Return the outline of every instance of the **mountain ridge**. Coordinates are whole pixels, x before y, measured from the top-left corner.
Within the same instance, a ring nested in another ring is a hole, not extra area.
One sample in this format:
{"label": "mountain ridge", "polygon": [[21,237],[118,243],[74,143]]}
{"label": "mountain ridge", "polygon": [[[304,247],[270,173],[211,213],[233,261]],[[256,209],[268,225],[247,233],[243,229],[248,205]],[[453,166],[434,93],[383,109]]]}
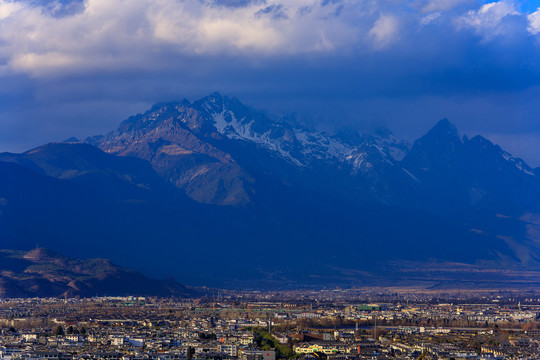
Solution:
{"label": "mountain ridge", "polygon": [[[397,139],[389,132],[382,135],[353,133],[345,140],[343,134],[332,135],[323,132],[272,120],[264,114],[242,104],[238,99],[214,93],[192,103],[187,100],[163,105],[157,104],[145,113],[131,117],[122,123],[118,129],[109,133],[98,141],[90,140],[94,145],[111,154],[135,156],[150,161],[156,171],[184,191],[194,200],[204,203],[223,205],[245,205],[252,202],[254,177],[245,168],[262,166],[255,161],[240,164],[237,160],[244,155],[232,152],[228,142],[242,142],[252,147],[254,152],[285,160],[273,174],[288,181],[307,177],[296,184],[309,188],[324,188],[331,184],[342,189],[357,200],[380,201],[400,207],[405,201],[409,207],[418,203],[414,198],[406,199],[401,195],[409,193],[417,194],[433,190],[429,179],[425,179],[425,186],[419,178],[422,168],[450,165],[455,155],[464,156],[465,147],[478,143],[478,136],[464,142],[459,137],[456,127],[447,119],[441,120],[429,131],[412,145]],[[522,161],[498,148],[501,157],[519,171],[535,179],[527,182],[539,182],[533,170]],[[421,210],[446,212],[441,208],[423,201]],[[460,195],[461,205],[449,206],[452,212],[459,206],[468,207],[471,199]],[[440,156],[426,164],[426,151]],[[431,149],[421,150],[423,142],[433,144]],[[325,178],[322,184],[314,184],[313,177]],[[493,145],[489,140],[482,138],[484,148]],[[448,188],[464,186],[464,184],[448,184]],[[498,189],[492,194],[495,199],[501,193]],[[476,194],[480,191],[468,189]],[[440,146],[449,146],[446,150]]]}
{"label": "mountain ridge", "polygon": [[135,271],[114,265],[107,259],[95,259],[81,260],[69,258],[55,253],[45,248],[36,248],[30,251],[0,250],[0,298],[23,297],[47,297],[76,296],[87,297],[108,295],[113,296],[139,295],[144,296],[191,296],[194,292],[171,279],[167,280],[153,280]]}
{"label": "mountain ridge", "polygon": [[[453,124],[444,118],[412,145],[397,139],[386,129],[370,135],[348,130],[332,134],[307,128],[293,122],[277,121],[233,98],[214,93],[200,100],[156,104],[146,112],[129,117],[114,131],[80,141],[46,145],[21,154],[0,154],[0,162],[8,161],[37,174],[25,173],[33,182],[17,181],[23,174],[12,174],[11,187],[19,194],[34,194],[20,199],[0,187],[0,198],[6,199],[0,219],[6,243],[31,245],[32,236],[53,249],[67,249],[69,254],[94,253],[99,246],[109,258],[133,263],[137,269],[151,269],[160,275],[173,274],[185,282],[216,286],[227,284],[276,284],[276,278],[288,284],[315,284],[318,280],[355,285],[368,282],[385,272],[386,264],[400,262],[451,262],[496,269],[540,270],[540,231],[535,219],[540,217],[540,184],[537,171],[481,136],[461,137]],[[34,190],[35,184],[45,182],[56,191],[61,207]],[[69,204],[69,198],[80,199],[81,204]],[[73,236],[84,240],[77,244],[72,243]],[[27,222],[37,225],[25,228]]]}

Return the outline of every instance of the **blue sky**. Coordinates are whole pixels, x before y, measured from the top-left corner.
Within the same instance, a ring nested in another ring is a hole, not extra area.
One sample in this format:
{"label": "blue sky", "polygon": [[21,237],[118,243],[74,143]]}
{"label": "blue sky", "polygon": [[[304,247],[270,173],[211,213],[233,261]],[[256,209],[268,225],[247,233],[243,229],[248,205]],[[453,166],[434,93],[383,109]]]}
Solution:
{"label": "blue sky", "polygon": [[74,136],[83,137],[108,131],[129,115],[143,111],[154,102],[198,98],[216,90],[239,98],[245,103],[277,115],[294,112],[307,122],[324,129],[351,126],[367,131],[379,125],[388,126],[397,136],[411,140],[423,134],[442,117],[447,117],[466,135],[483,134],[536,167],[540,164],[540,1],[414,0],[114,0],[59,1],[43,0],[0,0],[0,151],[22,151],[41,144]]}

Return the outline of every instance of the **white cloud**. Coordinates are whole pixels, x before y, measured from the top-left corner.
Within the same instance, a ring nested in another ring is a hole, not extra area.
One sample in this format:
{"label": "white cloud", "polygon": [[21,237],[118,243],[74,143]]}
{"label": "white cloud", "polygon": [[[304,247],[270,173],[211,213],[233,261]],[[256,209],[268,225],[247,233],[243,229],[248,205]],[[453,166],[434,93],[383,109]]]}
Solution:
{"label": "white cloud", "polygon": [[435,13],[431,13],[425,16],[421,19],[421,23],[422,25],[426,25],[435,21],[441,17],[441,13],[439,12],[433,12]]}
{"label": "white cloud", "polygon": [[504,27],[500,26],[504,19],[509,16],[515,16],[520,15],[513,2],[504,0],[490,3],[484,5],[478,10],[472,10],[458,20],[458,25],[462,27],[468,27],[474,29],[488,39],[495,35],[500,35],[506,32]]}
{"label": "white cloud", "polygon": [[540,33],[540,8],[538,8],[538,10],[532,14],[528,15],[528,22],[529,20],[528,30],[531,34],[535,35],[539,33]]}
{"label": "white cloud", "polygon": [[394,16],[388,15],[381,15],[377,20],[371,30],[370,29],[369,35],[373,40],[374,43],[377,48],[382,48],[387,46],[392,43],[398,39],[399,23],[398,19]]}
{"label": "white cloud", "polygon": [[23,4],[19,2],[14,2],[2,0],[0,0],[0,20],[2,20],[10,16],[20,10],[24,8]]}
{"label": "white cloud", "polygon": [[[318,0],[290,0],[283,4],[276,0],[248,3],[244,6],[236,7],[218,6],[214,1],[178,0],[86,0],[84,9],[78,13],[56,18],[51,12],[35,6],[23,6],[19,3],[0,1],[0,58],[5,58],[13,69],[38,75],[51,70],[77,67],[96,68],[106,65],[138,62],[137,58],[144,60],[163,51],[189,55],[202,55],[252,53],[263,55],[322,52],[348,45],[358,40],[363,27],[357,23],[369,23],[363,8],[363,2],[347,1],[323,4]],[[270,6],[280,10],[280,17],[265,10]]]}
{"label": "white cloud", "polygon": [[422,6],[422,12],[426,13],[435,12],[447,11],[452,9],[458,6],[466,4],[474,4],[474,1],[468,0],[430,0]]}
{"label": "white cloud", "polygon": [[[235,6],[221,6],[225,1],[203,0],[85,0],[84,6],[57,17],[59,2],[55,8],[36,6],[34,2],[0,0],[0,72],[21,72],[37,76],[101,70],[125,69],[130,67],[149,69],[166,63],[173,56],[212,56],[253,57],[286,56],[302,54],[339,54],[355,52],[366,53],[398,44],[397,40],[417,38],[419,30],[407,25],[433,23],[441,27],[439,31],[452,31],[447,20],[456,15],[448,10],[459,6],[465,6],[474,0],[419,0],[409,7],[398,0],[337,0],[333,1],[311,0],[289,0],[237,1]],[[497,27],[506,16],[518,14],[513,3],[504,0],[482,6],[479,10],[472,10],[458,20],[461,29],[494,33],[502,31]],[[529,31],[534,32],[538,29],[536,17],[530,16]]]}

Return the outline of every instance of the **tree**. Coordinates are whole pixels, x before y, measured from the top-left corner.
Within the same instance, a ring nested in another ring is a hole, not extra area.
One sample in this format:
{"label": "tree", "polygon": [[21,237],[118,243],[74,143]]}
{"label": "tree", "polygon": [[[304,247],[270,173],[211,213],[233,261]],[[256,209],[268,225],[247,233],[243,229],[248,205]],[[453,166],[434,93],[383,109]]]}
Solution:
{"label": "tree", "polygon": [[64,334],[64,330],[62,326],[60,325],[58,326],[57,326],[53,333],[53,335],[58,336],[63,336]]}
{"label": "tree", "polygon": [[193,347],[189,346],[187,350],[187,358],[190,360],[192,359],[195,352],[195,349]]}

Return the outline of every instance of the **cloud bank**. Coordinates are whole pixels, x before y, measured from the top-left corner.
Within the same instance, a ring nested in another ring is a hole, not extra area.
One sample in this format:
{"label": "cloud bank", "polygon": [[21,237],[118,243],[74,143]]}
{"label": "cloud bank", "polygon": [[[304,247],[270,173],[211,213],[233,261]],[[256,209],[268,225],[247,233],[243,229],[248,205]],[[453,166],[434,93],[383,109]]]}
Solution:
{"label": "cloud bank", "polygon": [[19,72],[36,76],[57,75],[86,70],[114,70],[126,68],[152,68],[163,63],[163,56],[212,56],[259,57],[309,55],[345,55],[368,56],[373,52],[395,48],[420,46],[418,39],[436,33],[451,32],[457,39],[466,31],[492,41],[498,36],[512,36],[527,31],[531,37],[537,36],[539,27],[538,12],[529,14],[520,12],[518,3],[504,0],[485,4],[478,8],[466,9],[473,2],[462,0],[417,1],[410,5],[402,1],[344,0],[339,1],[319,0],[293,0],[235,1],[231,2],[208,0],[89,0],[79,2],[0,0],[0,55],[2,59],[2,73]]}

